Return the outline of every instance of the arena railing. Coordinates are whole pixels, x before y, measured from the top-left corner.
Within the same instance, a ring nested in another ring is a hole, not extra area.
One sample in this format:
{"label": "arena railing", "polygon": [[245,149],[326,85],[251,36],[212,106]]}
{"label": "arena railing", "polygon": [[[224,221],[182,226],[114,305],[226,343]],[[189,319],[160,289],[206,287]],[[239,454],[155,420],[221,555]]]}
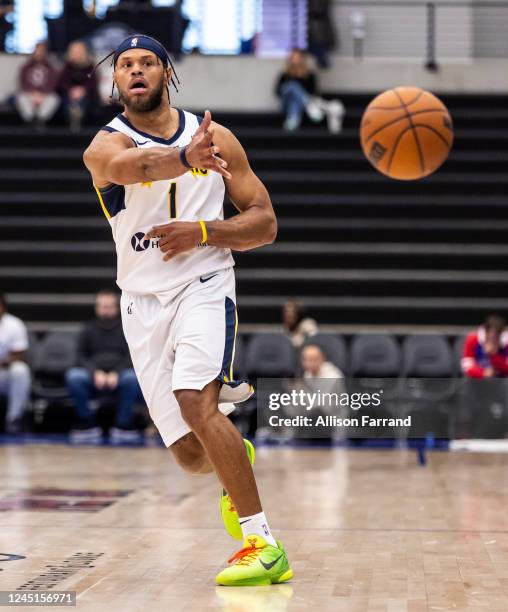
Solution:
{"label": "arena railing", "polygon": [[424,1],[420,0],[334,0],[331,9],[331,16],[337,40],[335,51],[340,56],[357,58],[360,62],[363,58],[398,58],[402,60],[423,61],[428,70],[437,70],[440,63],[465,62],[486,58],[508,58],[508,2],[504,0],[486,0],[482,2],[468,2],[461,0]]}

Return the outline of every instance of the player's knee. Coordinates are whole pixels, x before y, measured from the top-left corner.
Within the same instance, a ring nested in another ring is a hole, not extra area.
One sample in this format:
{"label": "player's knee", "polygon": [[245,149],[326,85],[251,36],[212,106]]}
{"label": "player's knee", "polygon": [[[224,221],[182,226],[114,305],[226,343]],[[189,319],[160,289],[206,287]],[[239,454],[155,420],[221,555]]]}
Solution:
{"label": "player's knee", "polygon": [[184,436],[171,445],[170,449],[178,464],[186,471],[192,474],[202,474],[212,472],[212,468],[208,460],[208,458],[202,446],[193,433],[189,433]]}
{"label": "player's knee", "polygon": [[179,404],[182,416],[188,426],[194,431],[198,432],[205,427],[209,419],[217,410],[217,404],[212,402],[209,398],[203,396],[202,392],[195,390],[181,390],[174,392]]}

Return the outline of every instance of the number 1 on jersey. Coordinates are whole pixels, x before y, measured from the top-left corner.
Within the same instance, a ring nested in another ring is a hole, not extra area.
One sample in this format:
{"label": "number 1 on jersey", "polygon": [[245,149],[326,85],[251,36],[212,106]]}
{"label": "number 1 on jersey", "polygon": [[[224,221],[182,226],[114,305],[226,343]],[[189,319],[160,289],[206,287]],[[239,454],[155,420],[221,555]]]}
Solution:
{"label": "number 1 on jersey", "polygon": [[177,182],[172,182],[168,193],[169,201],[169,219],[176,219],[177,215],[176,195],[177,189]]}

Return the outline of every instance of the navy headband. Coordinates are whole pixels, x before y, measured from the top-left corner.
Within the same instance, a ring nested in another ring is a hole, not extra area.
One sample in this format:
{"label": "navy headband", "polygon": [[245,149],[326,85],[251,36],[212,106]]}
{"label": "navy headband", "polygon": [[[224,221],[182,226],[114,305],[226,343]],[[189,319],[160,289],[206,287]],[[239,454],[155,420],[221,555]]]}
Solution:
{"label": "navy headband", "polygon": [[[174,78],[176,78],[177,83],[180,84],[180,82],[168,53],[164,46],[158,41],[152,37],[140,34],[135,34],[125,39],[118,45],[117,49],[113,51],[95,65],[88,77],[90,77],[103,62],[113,56],[112,63],[113,67],[115,67],[119,57],[123,53],[131,49],[145,49],[154,53],[162,62],[166,68],[171,67],[172,71],[171,81],[177,92],[178,90]],[[113,83],[112,93],[110,97],[112,100],[114,85]]]}
{"label": "navy headband", "polygon": [[153,38],[145,35],[136,34],[123,40],[114,52],[113,59],[113,66],[117,63],[119,56],[126,51],[133,49],[145,49],[154,53],[162,62],[166,67],[171,64],[168,52],[163,45]]}

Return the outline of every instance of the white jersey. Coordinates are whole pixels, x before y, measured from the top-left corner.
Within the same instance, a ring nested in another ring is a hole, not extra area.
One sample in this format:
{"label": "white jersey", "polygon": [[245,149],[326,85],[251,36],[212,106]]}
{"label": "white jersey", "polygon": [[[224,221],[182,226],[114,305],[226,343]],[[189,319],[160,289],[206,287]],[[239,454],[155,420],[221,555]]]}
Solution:
{"label": "white jersey", "polygon": [[[96,190],[103,210],[111,226],[117,254],[117,284],[123,290],[135,295],[156,294],[163,302],[166,294],[168,300],[176,289],[190,282],[199,276],[232,267],[234,263],[230,250],[208,246],[196,247],[165,262],[157,239],[143,240],[144,235],[156,225],[165,224],[172,220],[183,221],[214,221],[223,219],[224,180],[220,174],[212,171],[193,168],[177,178],[123,186],[114,185]],[[167,140],[136,130],[124,115],[120,114],[102,129],[112,132],[116,131],[124,133],[132,139],[137,147],[179,147],[189,144],[202,119],[186,111],[178,110],[179,126],[173,137]]]}

